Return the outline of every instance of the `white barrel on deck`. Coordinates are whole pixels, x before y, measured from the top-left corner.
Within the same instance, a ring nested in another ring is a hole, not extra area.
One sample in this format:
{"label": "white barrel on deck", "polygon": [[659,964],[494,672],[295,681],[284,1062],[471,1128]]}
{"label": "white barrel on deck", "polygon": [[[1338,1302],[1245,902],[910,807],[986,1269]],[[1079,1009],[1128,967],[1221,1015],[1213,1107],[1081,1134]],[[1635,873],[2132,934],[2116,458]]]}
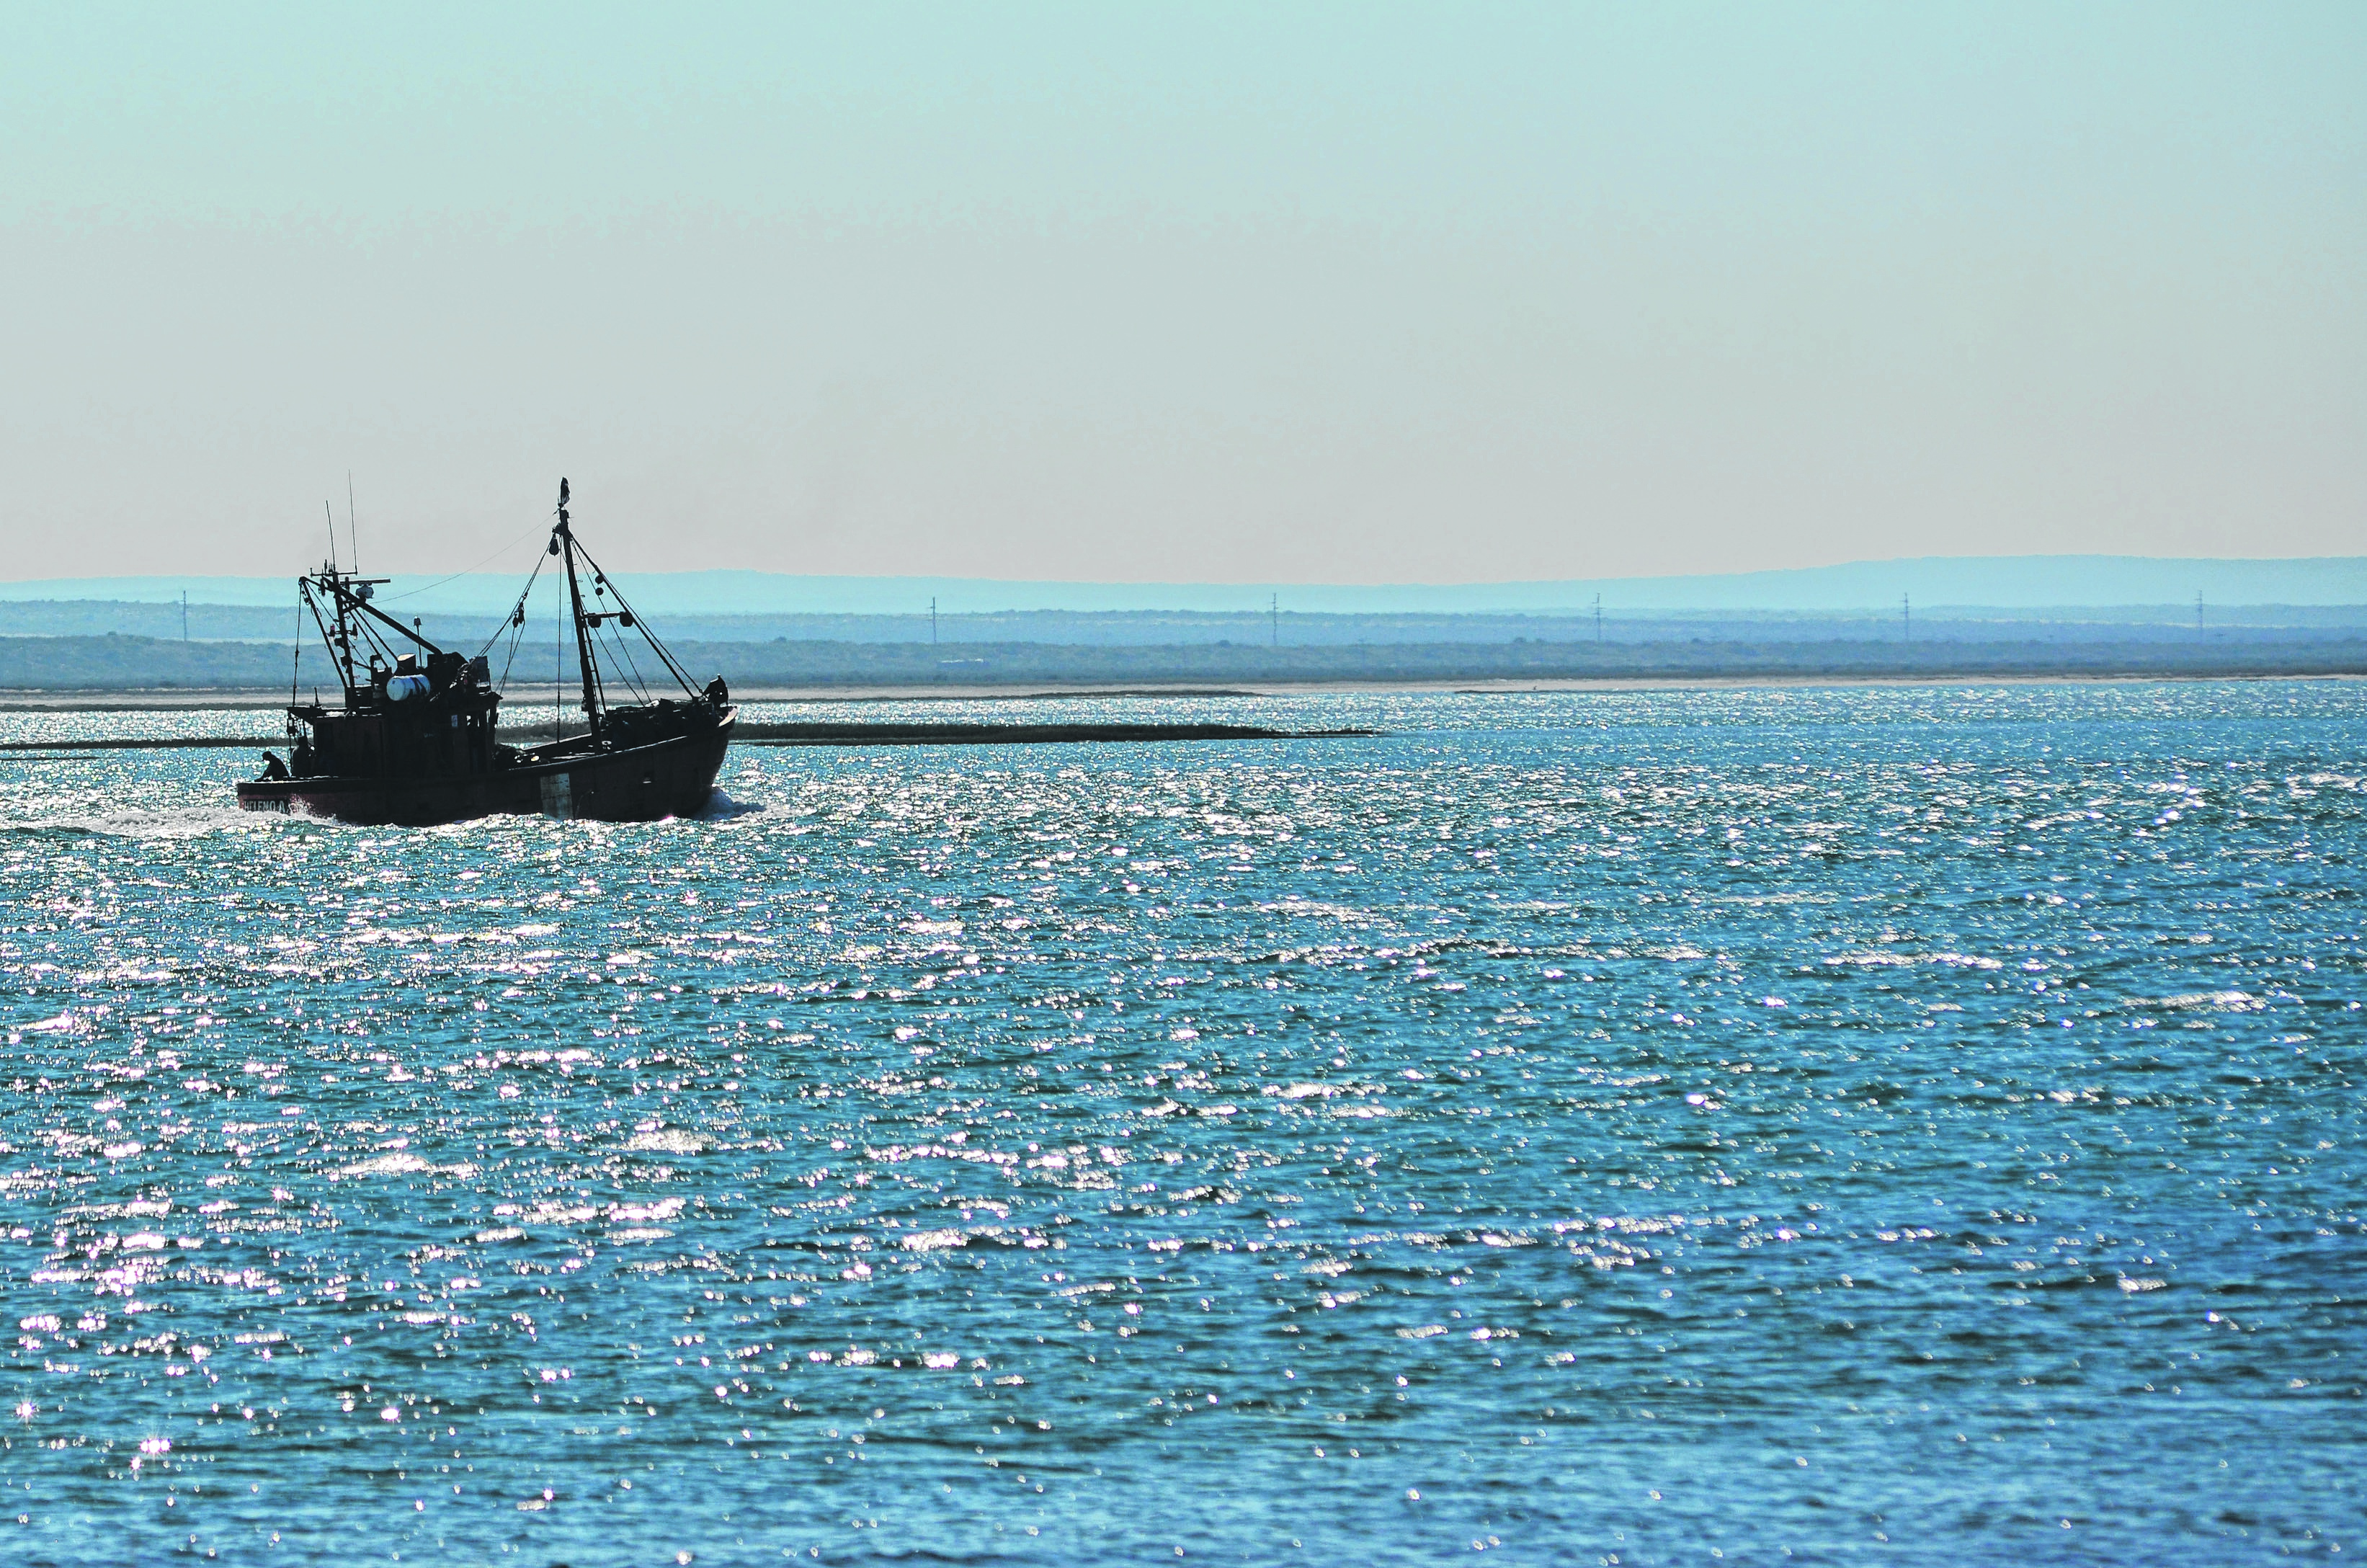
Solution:
{"label": "white barrel on deck", "polygon": [[413,699],[424,699],[431,695],[432,686],[428,676],[418,675],[401,675],[390,676],[387,682],[387,697],[391,701],[402,701]]}

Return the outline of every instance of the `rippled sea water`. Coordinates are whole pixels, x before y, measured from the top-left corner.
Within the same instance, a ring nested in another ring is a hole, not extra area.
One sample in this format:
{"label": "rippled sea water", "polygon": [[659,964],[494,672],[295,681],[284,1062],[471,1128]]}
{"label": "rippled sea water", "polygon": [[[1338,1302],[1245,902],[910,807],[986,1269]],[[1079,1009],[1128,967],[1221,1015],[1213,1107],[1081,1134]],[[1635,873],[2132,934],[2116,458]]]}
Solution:
{"label": "rippled sea water", "polygon": [[[0,1416],[0,1555],[12,1562],[2246,1562],[2367,1547],[2367,1145],[2364,1142],[2367,689],[2275,684],[833,707],[829,715],[1203,716],[1387,727],[1384,738],[1097,747],[735,750],[709,819],[629,827],[502,819],[435,831],[360,830],[225,810],[239,751],[0,757],[1,1294],[14,1335]],[[271,726],[267,714],[0,718],[2,738]]]}

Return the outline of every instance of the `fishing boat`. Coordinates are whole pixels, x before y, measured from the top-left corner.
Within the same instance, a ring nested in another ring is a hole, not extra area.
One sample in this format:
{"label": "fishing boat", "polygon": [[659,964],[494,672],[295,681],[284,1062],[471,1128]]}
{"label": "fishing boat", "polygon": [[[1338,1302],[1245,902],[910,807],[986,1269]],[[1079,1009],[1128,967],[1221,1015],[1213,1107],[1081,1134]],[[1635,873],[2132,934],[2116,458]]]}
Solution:
{"label": "fishing boat", "polygon": [[[572,532],[568,483],[562,478],[549,543],[500,631],[472,655],[447,649],[372,602],[388,580],[340,569],[334,558],[298,582],[300,616],[309,614],[340,681],[342,703],[300,702],[300,646],[288,709],[289,757],[266,751],[262,776],[236,785],[243,809],[313,815],[351,824],[430,825],[509,812],[624,823],[697,814],[708,804],[737,716],[720,676],[699,688]],[[502,692],[492,673],[492,654],[506,640],[504,677],[515,664],[537,580],[555,562],[563,572],[581,687],[580,720],[572,733],[555,718],[549,742],[519,747],[499,738]],[[646,678],[628,634],[647,646],[653,667]],[[653,696],[652,688],[669,681],[682,695]]]}

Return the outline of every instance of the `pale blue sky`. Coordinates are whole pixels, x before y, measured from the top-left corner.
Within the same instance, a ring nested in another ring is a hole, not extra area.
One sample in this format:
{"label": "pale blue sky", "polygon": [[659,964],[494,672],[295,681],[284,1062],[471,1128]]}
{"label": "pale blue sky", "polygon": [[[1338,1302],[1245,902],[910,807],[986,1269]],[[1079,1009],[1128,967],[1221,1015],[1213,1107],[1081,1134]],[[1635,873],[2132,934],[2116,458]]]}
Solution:
{"label": "pale blue sky", "polygon": [[531,528],[563,471],[617,564],[1107,580],[1494,581],[1751,569],[1886,556],[2079,551],[2216,556],[2360,553],[2367,464],[2367,6],[989,8],[640,9],[24,8],[0,53],[0,457],[10,577],[296,570],[317,551],[319,501],[357,473],[365,551],[391,570],[459,570]]}

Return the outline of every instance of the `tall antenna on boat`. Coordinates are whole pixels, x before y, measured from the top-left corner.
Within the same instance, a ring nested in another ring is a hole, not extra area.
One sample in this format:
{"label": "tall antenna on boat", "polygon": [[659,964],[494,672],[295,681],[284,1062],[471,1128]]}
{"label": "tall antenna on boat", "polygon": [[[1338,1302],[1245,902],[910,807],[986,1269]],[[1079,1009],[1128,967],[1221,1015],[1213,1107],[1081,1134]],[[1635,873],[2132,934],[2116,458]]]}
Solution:
{"label": "tall antenna on boat", "polygon": [[351,470],[348,473],[349,509],[349,537],[352,546],[351,558],[354,563],[354,570],[358,573],[358,555],[357,527],[354,506],[354,491]]}
{"label": "tall antenna on boat", "polygon": [[333,510],[330,501],[324,498],[324,520],[328,528],[329,549],[329,566],[333,573],[336,570],[336,562]]}

